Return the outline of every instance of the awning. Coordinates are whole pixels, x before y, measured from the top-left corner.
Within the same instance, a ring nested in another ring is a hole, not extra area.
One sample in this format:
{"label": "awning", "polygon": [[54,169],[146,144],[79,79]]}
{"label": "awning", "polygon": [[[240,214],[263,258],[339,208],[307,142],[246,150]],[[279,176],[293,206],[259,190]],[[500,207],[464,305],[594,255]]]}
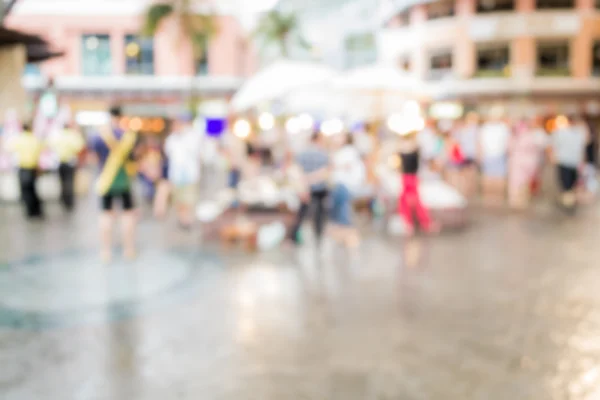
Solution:
{"label": "awning", "polygon": [[26,47],[26,55],[28,63],[38,63],[53,58],[58,57],[63,55],[63,53],[51,50],[49,44],[42,38],[38,36],[2,27],[0,27],[0,47],[12,46],[22,44]]}

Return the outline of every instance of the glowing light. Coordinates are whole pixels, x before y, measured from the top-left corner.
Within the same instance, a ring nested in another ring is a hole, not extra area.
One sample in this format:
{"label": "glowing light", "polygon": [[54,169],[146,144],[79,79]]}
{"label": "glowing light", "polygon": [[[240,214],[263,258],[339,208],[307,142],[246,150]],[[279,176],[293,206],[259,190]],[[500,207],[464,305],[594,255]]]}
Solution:
{"label": "glowing light", "polygon": [[302,130],[301,121],[296,117],[292,117],[287,120],[285,125],[286,131],[290,134],[298,134]]}
{"label": "glowing light", "polygon": [[152,120],[151,125],[151,130],[154,132],[159,133],[163,131],[165,127],[165,123],[163,119],[159,118],[156,118]]}
{"label": "glowing light", "polygon": [[321,132],[326,136],[330,136],[341,133],[343,130],[344,126],[342,121],[338,119],[330,119],[332,120],[327,120],[322,123],[321,128]]}
{"label": "glowing light", "polygon": [[261,114],[260,115],[258,120],[259,126],[262,130],[270,130],[274,127],[275,123],[275,119],[273,115],[271,113],[265,112]]}
{"label": "glowing light", "polygon": [[555,118],[554,125],[556,129],[561,129],[569,126],[569,121],[567,117],[563,115],[560,115]]}
{"label": "glowing light", "polygon": [[110,120],[110,116],[107,112],[99,111],[81,111],[76,114],[75,119],[77,123],[82,126],[99,126],[103,125],[108,124]]}
{"label": "glowing light", "polygon": [[137,117],[133,117],[129,122],[129,129],[136,132],[141,130],[143,126],[143,122],[141,118]]}
{"label": "glowing light", "polygon": [[140,47],[138,44],[134,42],[129,42],[131,43],[127,44],[126,49],[125,51],[127,56],[131,58],[134,58],[138,56],[140,52]]}
{"label": "glowing light", "polygon": [[432,105],[429,110],[429,115],[433,118],[438,119],[457,119],[461,117],[464,113],[464,109],[462,105],[458,103],[450,102],[439,102]]}
{"label": "glowing light", "polygon": [[146,132],[148,132],[152,131],[152,121],[149,119],[146,119],[142,120],[142,130]]}
{"label": "glowing light", "polygon": [[406,135],[418,131],[422,130],[425,126],[425,122],[423,118],[419,115],[408,115],[394,114],[389,117],[387,121],[387,125],[390,130],[400,135]]}
{"label": "glowing light", "polygon": [[95,50],[97,49],[99,45],[99,41],[97,37],[95,36],[91,36],[86,39],[85,45],[88,50]]}
{"label": "glowing light", "polygon": [[387,123],[388,128],[392,131],[397,133],[403,129],[404,125],[404,120],[402,115],[398,114],[393,114],[388,118]]}
{"label": "glowing light", "polygon": [[406,115],[420,115],[421,111],[421,108],[418,102],[414,100],[410,100],[405,103],[403,107],[403,113]]}
{"label": "glowing light", "polygon": [[311,115],[306,113],[303,113],[297,117],[297,119],[299,123],[301,129],[306,130],[311,130],[314,124],[314,121]]}
{"label": "glowing light", "polygon": [[243,119],[238,119],[234,124],[233,128],[233,132],[237,137],[242,138],[246,138],[250,135],[251,131],[251,126],[249,122],[247,120]]}

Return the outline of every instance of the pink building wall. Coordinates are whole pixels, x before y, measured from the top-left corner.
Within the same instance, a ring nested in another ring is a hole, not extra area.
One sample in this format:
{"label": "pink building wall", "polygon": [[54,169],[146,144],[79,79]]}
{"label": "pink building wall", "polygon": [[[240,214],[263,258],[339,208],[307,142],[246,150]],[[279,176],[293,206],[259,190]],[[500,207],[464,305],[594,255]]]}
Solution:
{"label": "pink building wall", "polygon": [[[111,49],[112,67],[114,75],[123,75],[125,71],[125,35],[139,33],[142,22],[142,16],[102,16],[12,15],[6,22],[7,27],[23,30],[43,36],[52,44],[54,49],[67,53],[62,57],[42,64],[42,71],[46,74],[54,76],[69,76],[80,75],[81,67],[81,36],[87,34],[108,34],[111,39]],[[248,76],[256,70],[256,51],[236,19],[230,16],[218,16],[218,32],[209,45],[209,76]],[[182,40],[174,20],[168,20],[163,23],[154,39],[154,58],[155,76],[193,76],[194,66],[190,43]]]}

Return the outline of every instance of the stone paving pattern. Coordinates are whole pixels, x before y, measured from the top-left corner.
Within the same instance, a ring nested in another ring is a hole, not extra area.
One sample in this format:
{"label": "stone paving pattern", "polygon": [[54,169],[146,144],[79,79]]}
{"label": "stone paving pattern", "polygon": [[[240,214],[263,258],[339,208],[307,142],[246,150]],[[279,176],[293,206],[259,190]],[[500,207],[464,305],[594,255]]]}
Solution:
{"label": "stone paving pattern", "polygon": [[[600,399],[600,206],[591,206],[570,219],[546,204],[525,215],[474,212],[472,227],[462,232],[405,241],[370,233],[357,256],[327,245],[319,255],[310,247],[252,255],[202,244],[199,232],[179,233],[172,221],[162,224],[146,219],[141,225],[142,251],[137,263],[100,266],[95,249],[95,208],[83,203],[76,216],[66,217],[53,207],[47,223],[24,223],[17,208],[0,206],[0,400],[174,400],[425,400]],[[27,312],[50,313],[59,310],[67,317],[53,324],[41,319],[26,324]],[[130,300],[128,313],[118,313],[124,297]],[[48,280],[59,297],[49,296]],[[47,302],[35,294],[46,293]],[[1,318],[10,309],[14,316]],[[159,297],[162,301],[145,306]]]}

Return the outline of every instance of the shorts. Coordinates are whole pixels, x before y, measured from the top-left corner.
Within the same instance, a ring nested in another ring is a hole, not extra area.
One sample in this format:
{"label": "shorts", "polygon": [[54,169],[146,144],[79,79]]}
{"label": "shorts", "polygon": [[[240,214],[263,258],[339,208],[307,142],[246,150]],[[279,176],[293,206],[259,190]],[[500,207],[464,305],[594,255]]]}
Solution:
{"label": "shorts", "polygon": [[558,176],[561,187],[563,191],[570,191],[574,189],[578,181],[579,176],[578,169],[574,167],[565,166],[561,165],[558,165]]}
{"label": "shorts", "polygon": [[105,195],[101,197],[101,209],[104,211],[111,211],[113,208],[113,198],[120,198],[122,203],[122,209],[126,211],[133,210],[134,206],[132,195],[130,191],[125,192],[116,194],[110,193]]}
{"label": "shorts", "polygon": [[187,205],[193,206],[196,201],[196,185],[184,185],[182,186],[175,186],[172,193],[173,199],[174,204]]}
{"label": "shorts", "polygon": [[482,171],[483,175],[494,178],[506,178],[508,171],[508,165],[507,160],[505,156],[501,156],[499,157],[487,158],[482,161]]}

